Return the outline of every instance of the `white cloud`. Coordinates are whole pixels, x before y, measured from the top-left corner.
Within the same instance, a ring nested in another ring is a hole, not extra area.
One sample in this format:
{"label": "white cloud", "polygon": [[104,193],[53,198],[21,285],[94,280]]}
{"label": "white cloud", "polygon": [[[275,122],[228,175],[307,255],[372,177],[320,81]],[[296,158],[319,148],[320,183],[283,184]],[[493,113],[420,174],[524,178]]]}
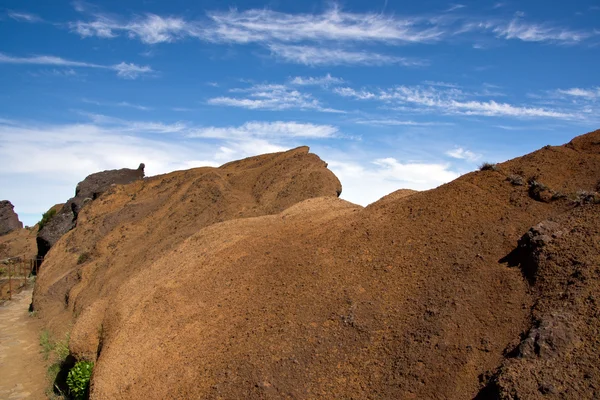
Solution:
{"label": "white cloud", "polygon": [[447,151],[446,154],[447,155],[453,158],[459,159],[466,160],[470,162],[474,162],[480,159],[481,155],[475,153],[469,150],[465,149],[461,147],[457,147],[457,148]]}
{"label": "white cloud", "polygon": [[96,20],[91,22],[78,21],[71,24],[71,29],[83,37],[96,36],[102,38],[114,38],[118,36],[120,32],[125,32],[129,38],[137,38],[142,42],[148,44],[154,44],[166,42],[172,42],[188,36],[197,36],[195,25],[187,22],[181,18],[169,17],[163,17],[153,14],[147,14],[142,18],[137,18],[129,22],[124,23],[110,17],[100,14],[96,14]]}
{"label": "white cloud", "polygon": [[423,66],[427,64],[425,61],[387,55],[365,51],[350,51],[341,49],[301,45],[291,45],[273,44],[268,46],[274,56],[282,61],[313,66],[317,66],[328,65],[332,66],[347,65],[358,65],[371,66],[390,65],[395,64],[405,66]]}
{"label": "white cloud", "polygon": [[17,21],[27,22],[31,23],[40,22],[43,20],[40,17],[34,14],[23,12],[12,11],[8,11],[7,14],[9,17]]}
{"label": "white cloud", "polygon": [[509,20],[489,19],[478,17],[458,16],[447,12],[465,8],[463,4],[453,4],[446,12],[439,15],[426,14],[413,16],[402,16],[380,13],[348,13],[335,4],[321,13],[283,13],[264,8],[243,10],[231,9],[225,12],[209,11],[204,19],[190,20],[180,16],[163,16],[149,13],[128,19],[91,11],[87,7],[75,6],[92,18],[87,21],[70,22],[71,30],[83,37],[114,38],[118,36],[125,36],[151,45],[193,39],[211,43],[258,44],[270,50],[272,56],[282,61],[313,66],[332,65],[369,65],[373,66],[390,65],[417,66],[427,65],[426,61],[375,52],[365,47],[374,44],[396,46],[408,44],[424,44],[435,43],[445,40],[455,40],[458,35],[468,35],[476,48],[482,48],[481,39],[482,34],[493,35],[497,39],[564,44],[580,43],[593,36],[594,32],[580,31],[547,24],[528,23],[519,17]]}
{"label": "white cloud", "polygon": [[98,124],[102,126],[113,127],[118,127],[123,132],[150,133],[168,134],[169,133],[181,133],[192,128],[187,123],[179,121],[174,123],[167,124],[162,122],[146,121],[125,120],[100,114],[83,112],[80,112],[80,114],[89,118],[94,124]]}
{"label": "white cloud", "polygon": [[572,88],[564,90],[560,89],[556,91],[557,93],[574,97],[577,97],[589,99],[595,99],[600,98],[600,86],[595,88],[586,89],[578,88]]}
{"label": "white cloud", "polygon": [[448,126],[453,125],[453,123],[439,122],[421,122],[409,120],[401,120],[390,118],[383,119],[370,119],[358,120],[354,123],[365,125],[380,126]]}
{"label": "white cloud", "polygon": [[521,18],[515,18],[507,24],[501,24],[493,28],[493,32],[498,36],[507,39],[517,39],[528,42],[555,42],[569,44],[578,43],[592,36],[590,33],[543,25],[524,22]]}
{"label": "white cloud", "polygon": [[135,79],[141,75],[148,74],[154,71],[148,66],[140,66],[130,63],[120,62],[122,63],[112,66],[111,68],[117,71],[117,75],[123,78],[130,79]]}
{"label": "white cloud", "polygon": [[290,80],[290,83],[294,85],[305,86],[322,86],[327,87],[331,85],[335,85],[344,83],[344,80],[341,78],[333,77],[329,73],[324,76],[320,77],[303,77],[297,76]]}
{"label": "white cloud", "polygon": [[485,101],[468,100],[468,97],[479,96],[479,93],[468,93],[456,88],[444,88],[440,89],[432,86],[427,87],[419,86],[398,86],[394,88],[376,91],[358,90],[347,87],[334,89],[333,92],[345,97],[350,97],[361,100],[378,100],[388,104],[412,107],[414,111],[427,110],[449,114],[475,115],[493,117],[542,118],[573,119],[577,117],[576,113],[531,106],[517,106],[506,103],[499,103],[493,100]]}
{"label": "white cloud", "polygon": [[378,13],[347,13],[335,6],[320,14],[287,14],[265,9],[253,9],[240,12],[234,9],[223,13],[208,13],[214,24],[209,33],[214,41],[245,43],[252,42],[294,42],[327,40],[334,41],[358,41],[412,43],[425,43],[437,41],[444,33],[424,18],[399,18]]}
{"label": "white cloud", "polygon": [[332,138],[340,135],[337,127],[329,125],[318,125],[309,123],[287,122],[280,121],[266,122],[252,121],[237,127],[214,127],[198,128],[193,130],[186,135],[189,137],[200,138],[248,140],[254,138],[269,138],[279,140],[289,138]]}
{"label": "white cloud", "polygon": [[427,190],[456,179],[460,174],[451,170],[450,165],[445,164],[418,162],[401,162],[394,158],[381,158],[366,164],[356,162],[340,161],[327,159],[329,169],[333,171],[342,183],[343,190],[341,198],[365,206],[398,189]]}
{"label": "white cloud", "polygon": [[0,53],[0,63],[12,64],[39,65],[50,65],[64,67],[85,68],[106,69],[116,71],[119,77],[130,79],[134,79],[142,75],[151,73],[154,71],[148,66],[140,66],[130,63],[121,62],[121,63],[113,65],[104,65],[92,63],[68,60],[60,57],[43,55],[42,56],[22,57],[15,57]]}
{"label": "white cloud", "polygon": [[339,88],[336,88],[332,91],[344,97],[353,97],[357,99],[364,100],[373,99],[377,98],[377,95],[371,92],[362,90],[361,91],[357,91],[349,87],[343,87]]}
{"label": "white cloud", "polygon": [[277,110],[297,109],[304,110],[315,110],[323,112],[343,112],[325,107],[310,94],[300,92],[285,85],[271,84],[257,84],[248,88],[240,89],[233,89],[229,92],[238,93],[245,93],[245,97],[230,97],[222,96],[209,99],[207,104],[216,105],[237,107],[250,109]]}
{"label": "white cloud", "polygon": [[83,98],[81,101],[85,103],[92,104],[99,106],[118,107],[132,108],[143,111],[149,111],[153,109],[151,107],[143,106],[138,104],[130,103],[125,101],[117,102],[104,102]]}
{"label": "white cloud", "polygon": [[453,4],[445,11],[447,12],[451,12],[459,9],[466,8],[466,6],[462,4]]}
{"label": "white cloud", "polygon": [[425,80],[427,81],[423,81],[423,84],[431,86],[436,86],[450,88],[460,88],[460,85],[459,85],[452,83],[445,82],[433,81]]}

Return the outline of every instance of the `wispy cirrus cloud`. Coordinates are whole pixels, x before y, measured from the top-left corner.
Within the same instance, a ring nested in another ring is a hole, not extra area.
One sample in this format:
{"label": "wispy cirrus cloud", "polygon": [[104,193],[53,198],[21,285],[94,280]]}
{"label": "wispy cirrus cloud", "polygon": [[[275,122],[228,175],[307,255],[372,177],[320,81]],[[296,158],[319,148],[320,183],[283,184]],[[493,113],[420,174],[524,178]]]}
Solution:
{"label": "wispy cirrus cloud", "polygon": [[595,87],[593,88],[577,88],[563,89],[559,89],[555,91],[556,94],[570,96],[574,98],[580,98],[592,100],[596,99],[600,99],[600,87]]}
{"label": "wispy cirrus cloud", "polygon": [[444,33],[440,28],[431,23],[428,19],[419,17],[397,17],[380,13],[352,13],[343,11],[337,5],[319,14],[288,14],[265,9],[253,9],[240,12],[234,9],[223,13],[212,12],[208,15],[215,25],[209,36],[213,41],[238,42],[242,43],[255,42],[295,42],[328,40],[332,41],[418,43],[428,43],[440,40]]}
{"label": "wispy cirrus cloud", "polygon": [[133,132],[139,134],[155,133],[162,134],[184,133],[185,132],[192,128],[188,123],[181,121],[171,123],[167,123],[155,121],[145,121],[127,120],[109,116],[103,114],[78,111],[79,114],[88,118],[92,123],[106,127],[117,128],[124,132]]}
{"label": "wispy cirrus cloud", "polygon": [[[540,42],[571,43],[579,42],[593,36],[593,32],[586,32],[557,26],[551,23],[526,22],[520,15],[508,21],[481,17],[438,15],[423,15],[399,16],[380,13],[354,13],[346,11],[335,5],[320,13],[291,14],[265,9],[252,9],[241,11],[231,9],[225,12],[209,11],[205,20],[190,20],[176,16],[165,16],[149,13],[128,20],[95,11],[89,13],[93,19],[89,21],[78,20],[70,23],[71,30],[84,37],[113,38],[123,34],[132,39],[137,39],[147,44],[155,44],[191,38],[220,43],[296,44],[310,42],[330,45],[334,43],[358,44],[363,43],[379,43],[392,45],[422,43],[434,43],[474,31],[491,32],[498,38]],[[446,12],[466,8],[461,4],[453,4]],[[85,13],[89,10],[79,9]]]}
{"label": "wispy cirrus cloud", "polygon": [[70,23],[71,29],[83,37],[87,37],[96,36],[102,38],[113,38],[118,37],[121,33],[125,33],[129,38],[137,38],[142,42],[148,44],[154,44],[166,42],[172,42],[190,36],[200,36],[200,31],[196,23],[190,23],[181,18],[175,17],[163,17],[149,13],[142,17],[137,17],[130,21],[124,22],[102,14],[95,14],[96,20],[90,22],[78,21]]}
{"label": "wispy cirrus cloud", "polygon": [[321,125],[309,123],[278,121],[269,122],[251,121],[240,126],[218,127],[210,127],[198,128],[190,131],[187,136],[193,138],[199,138],[247,140],[253,138],[266,138],[278,140],[292,138],[320,139],[331,138],[339,136],[339,132],[338,128],[330,125]]}
{"label": "wispy cirrus cloud", "polygon": [[85,98],[81,99],[82,102],[99,106],[116,107],[132,108],[143,111],[149,111],[153,109],[152,107],[143,106],[141,105],[124,101],[118,102],[111,102],[99,101]]}
{"label": "wispy cirrus cloud", "polygon": [[141,76],[155,72],[148,66],[139,66],[135,64],[122,62],[114,65],[106,65],[70,60],[55,56],[42,55],[27,57],[16,57],[0,53],[0,63],[9,64],[41,65],[62,67],[85,68],[105,69],[115,71],[119,77],[127,79],[135,79]]}
{"label": "wispy cirrus cloud", "polygon": [[573,44],[581,42],[595,35],[591,32],[587,32],[569,29],[542,24],[528,23],[519,18],[515,18],[506,24],[500,23],[492,28],[492,31],[499,37],[507,39],[518,39],[527,42],[551,42],[565,44]]}
{"label": "wispy cirrus cloud", "polygon": [[450,12],[466,7],[461,4],[452,4],[448,10],[437,15],[430,14],[403,16],[370,12],[356,13],[345,11],[336,4],[320,13],[286,13],[263,8],[246,10],[208,11],[204,19],[190,20],[180,16],[165,16],[149,13],[135,16],[129,19],[79,7],[79,10],[92,18],[70,22],[70,29],[82,37],[95,37],[109,39],[124,36],[151,45],[191,39],[218,44],[257,44],[268,50],[273,58],[282,62],[314,66],[371,66],[394,65],[412,67],[427,66],[429,60],[407,57],[386,51],[372,51],[372,45],[386,46],[396,49],[400,46],[412,44],[430,44],[445,41],[472,40],[476,48],[483,48],[480,42],[484,34],[490,40],[515,40],[561,44],[578,44],[592,37],[596,33],[560,27],[550,23],[527,22],[519,16],[509,20],[503,20],[454,14]]}
{"label": "wispy cirrus cloud", "polygon": [[7,13],[8,17],[9,17],[14,20],[22,22],[27,22],[31,23],[42,22],[43,20],[42,18],[36,15],[31,13],[8,10]]}
{"label": "wispy cirrus cloud", "polygon": [[460,4],[452,4],[446,11],[446,12],[450,12],[465,8],[466,8],[466,5]]}
{"label": "wispy cirrus cloud", "polygon": [[310,110],[338,113],[343,111],[333,109],[323,106],[321,102],[308,93],[304,93],[285,85],[277,84],[255,84],[250,87],[233,89],[229,90],[230,93],[241,93],[243,96],[225,96],[215,97],[208,100],[208,104],[214,105],[238,107],[255,110],[286,110],[291,109]]}
{"label": "wispy cirrus cloud", "polygon": [[328,65],[332,66],[347,65],[379,66],[384,65],[398,65],[414,67],[427,65],[428,61],[388,55],[366,51],[359,51],[303,45],[293,45],[273,44],[268,47],[277,59],[287,62],[312,66],[321,66]]}
{"label": "wispy cirrus cloud", "polygon": [[360,119],[353,122],[363,125],[380,126],[411,126],[416,127],[421,126],[425,127],[434,126],[450,126],[455,124],[448,122],[433,122],[427,121],[427,122],[408,120],[403,120],[391,118],[383,118],[379,119]]}
{"label": "wispy cirrus cloud", "polygon": [[498,102],[494,100],[482,101],[469,99],[480,94],[476,93],[469,93],[457,88],[439,88],[432,86],[397,86],[389,89],[380,89],[373,91],[363,89],[358,90],[348,87],[336,87],[333,92],[345,97],[354,98],[358,100],[377,100],[392,106],[401,106],[404,110],[439,112],[446,114],[483,116],[492,117],[541,118],[573,119],[578,116],[575,112],[532,106],[522,106]]}
{"label": "wispy cirrus cloud", "polygon": [[292,121],[250,121],[238,126],[227,126],[223,127],[211,126],[200,126],[184,121],[179,121],[168,123],[159,121],[135,120],[123,119],[96,113],[92,113],[79,111],[78,113],[87,118],[95,125],[125,133],[134,133],[140,135],[151,133],[166,134],[176,134],[181,137],[192,138],[217,139],[241,141],[247,141],[255,138],[279,141],[296,138],[315,139],[322,139],[338,137],[342,136],[338,128],[332,125],[308,123]]}
{"label": "wispy cirrus cloud", "polygon": [[468,150],[461,147],[458,147],[447,151],[446,154],[447,155],[453,158],[458,159],[466,160],[470,162],[474,162],[480,159],[481,155]]}
{"label": "wispy cirrus cloud", "polygon": [[294,85],[303,86],[321,86],[328,87],[328,86],[341,84],[345,82],[342,78],[333,77],[329,73],[324,76],[318,77],[305,77],[297,76],[290,80],[290,84]]}

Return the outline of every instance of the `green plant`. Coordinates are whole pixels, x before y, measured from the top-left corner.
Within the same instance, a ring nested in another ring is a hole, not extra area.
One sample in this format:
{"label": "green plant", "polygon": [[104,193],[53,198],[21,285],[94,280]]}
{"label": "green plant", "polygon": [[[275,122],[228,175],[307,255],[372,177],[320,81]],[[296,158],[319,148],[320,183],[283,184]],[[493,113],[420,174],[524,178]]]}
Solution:
{"label": "green plant", "polygon": [[78,258],[77,263],[79,265],[84,263],[88,260],[90,256],[89,253],[85,252],[81,254],[80,254]]}
{"label": "green plant", "polygon": [[582,190],[579,190],[576,194],[576,198],[575,202],[581,205],[588,204],[600,204],[600,196],[595,192],[586,191]]}
{"label": "green plant", "polygon": [[517,186],[521,186],[525,185],[525,181],[522,176],[514,174],[509,176],[508,175],[507,179],[511,184]]}
{"label": "green plant", "polygon": [[54,348],[54,346],[51,342],[49,336],[49,332],[45,329],[40,335],[40,345],[42,348],[42,353],[45,360],[48,360],[50,353]]}
{"label": "green plant", "polygon": [[61,360],[65,360],[70,353],[69,348],[70,335],[67,333],[64,340],[62,341],[57,341],[54,345],[54,350],[56,354],[57,357]]}
{"label": "green plant", "polygon": [[40,232],[46,224],[54,217],[56,213],[56,208],[52,208],[46,212],[42,215],[42,219],[40,220],[38,228]]}
{"label": "green plant", "polygon": [[491,170],[496,171],[497,169],[497,165],[494,163],[485,162],[480,165],[479,170],[482,171]]}
{"label": "green plant", "polygon": [[89,388],[89,384],[93,369],[94,364],[92,362],[84,361],[78,361],[69,372],[66,381],[71,395],[75,400],[85,399],[87,396]]}

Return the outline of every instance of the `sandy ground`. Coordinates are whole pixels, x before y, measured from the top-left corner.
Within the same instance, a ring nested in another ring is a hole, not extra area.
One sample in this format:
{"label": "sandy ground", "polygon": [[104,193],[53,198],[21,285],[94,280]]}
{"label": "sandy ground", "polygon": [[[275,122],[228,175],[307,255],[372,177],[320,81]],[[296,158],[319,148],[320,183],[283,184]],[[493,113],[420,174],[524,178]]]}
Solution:
{"label": "sandy ground", "polygon": [[40,353],[39,336],[39,321],[28,316],[28,308],[31,301],[32,289],[28,289],[14,296],[13,300],[0,307],[0,399],[45,399],[45,373],[44,362]]}

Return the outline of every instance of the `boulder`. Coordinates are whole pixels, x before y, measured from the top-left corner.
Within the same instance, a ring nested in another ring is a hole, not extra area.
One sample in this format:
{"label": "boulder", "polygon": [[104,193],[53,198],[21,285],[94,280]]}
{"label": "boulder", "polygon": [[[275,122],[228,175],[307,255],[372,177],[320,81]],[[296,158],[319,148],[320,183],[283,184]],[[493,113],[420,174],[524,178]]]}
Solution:
{"label": "boulder", "polygon": [[0,202],[0,235],[4,235],[9,233],[15,230],[23,228],[23,223],[19,221],[18,215],[14,211],[14,207],[10,201],[5,200]]}
{"label": "boulder", "polygon": [[77,185],[74,197],[68,200],[60,210],[44,226],[38,233],[37,237],[38,257],[44,257],[53,245],[66,233],[76,226],[77,218],[79,211],[90,199],[94,200],[98,197],[113,185],[120,184],[127,184],[144,178],[144,170],[145,166],[143,163],[136,169],[121,169],[104,171],[92,174],[87,177]]}

